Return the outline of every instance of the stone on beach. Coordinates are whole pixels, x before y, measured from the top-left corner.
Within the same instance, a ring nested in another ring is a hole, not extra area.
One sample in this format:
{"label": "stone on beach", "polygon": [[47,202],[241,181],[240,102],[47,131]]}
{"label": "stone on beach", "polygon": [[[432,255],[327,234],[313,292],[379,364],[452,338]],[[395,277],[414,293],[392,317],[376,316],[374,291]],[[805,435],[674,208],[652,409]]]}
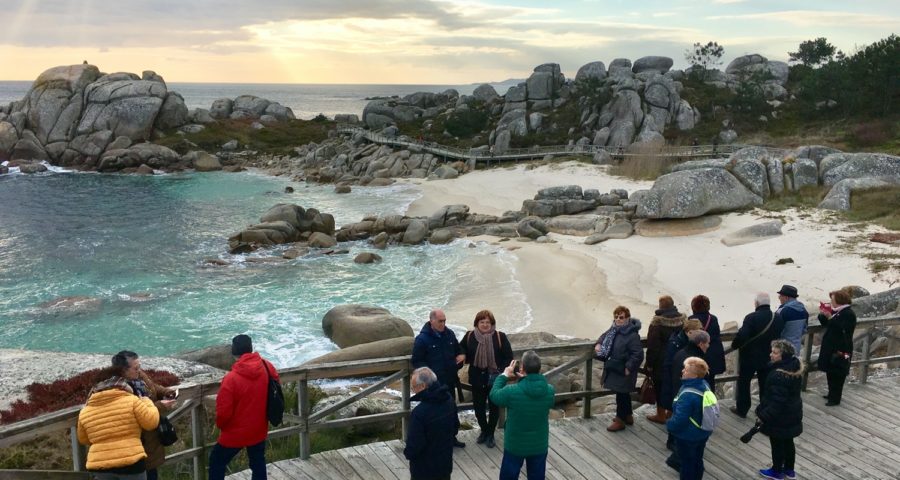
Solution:
{"label": "stone on beach", "polygon": [[775,220],[749,226],[725,235],[721,240],[723,244],[730,247],[771,239],[782,235],[783,222],[779,220]]}
{"label": "stone on beach", "polygon": [[341,348],[349,347],[376,341],[404,337],[413,337],[413,331],[408,322],[391,314],[389,310],[375,306],[356,304],[343,304],[334,307],[326,313],[322,320],[322,328],[326,336]]}

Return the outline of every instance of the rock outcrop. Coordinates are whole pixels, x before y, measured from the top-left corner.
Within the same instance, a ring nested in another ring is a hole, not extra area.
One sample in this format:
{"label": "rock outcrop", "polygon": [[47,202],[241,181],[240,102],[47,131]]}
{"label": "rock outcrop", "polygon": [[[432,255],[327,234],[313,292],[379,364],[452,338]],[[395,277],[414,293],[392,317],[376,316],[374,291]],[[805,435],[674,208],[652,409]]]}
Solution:
{"label": "rock outcrop", "polygon": [[321,213],[313,208],[305,209],[299,205],[289,204],[277,204],[268,210],[260,219],[260,223],[251,226],[231,236],[228,240],[230,252],[251,251],[261,246],[281,244],[299,241],[304,238],[309,239],[313,233],[320,233],[330,238],[334,236],[335,230],[334,216],[326,213]]}
{"label": "rock outcrop", "polygon": [[690,218],[712,213],[726,212],[763,204],[763,199],[746,188],[734,175],[723,169],[708,168],[669,173],[657,179],[652,188],[642,197],[637,209],[637,217],[656,219],[665,218]]}
{"label": "rock outcrop", "polygon": [[337,305],[327,312],[322,320],[322,327],[325,335],[341,348],[350,347],[377,341],[403,337],[413,338],[413,331],[408,322],[391,314],[389,310],[379,307],[355,304]]}

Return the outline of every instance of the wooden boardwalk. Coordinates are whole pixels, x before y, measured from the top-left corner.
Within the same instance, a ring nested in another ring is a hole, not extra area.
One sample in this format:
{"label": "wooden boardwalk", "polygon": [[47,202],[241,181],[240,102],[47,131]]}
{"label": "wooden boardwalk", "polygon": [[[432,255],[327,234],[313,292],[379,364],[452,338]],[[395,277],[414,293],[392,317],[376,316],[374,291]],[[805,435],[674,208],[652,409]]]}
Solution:
{"label": "wooden boardwalk", "polygon": [[[900,479],[900,377],[871,379],[867,385],[851,384],[846,386],[841,407],[825,407],[821,387],[804,393],[804,433],[796,441],[798,478],[837,480]],[[622,432],[612,433],[605,431],[613,415],[605,414],[589,419],[568,419],[551,422],[550,445],[547,470],[547,479],[613,479],[638,480],[677,479],[678,475],[663,463],[668,453],[665,447],[666,434],[663,426],[651,423],[637,414],[635,425]],[[403,444],[397,440],[359,446],[316,454],[306,461],[295,459],[268,464],[269,479],[409,480],[408,465],[402,454]],[[769,467],[771,459],[768,438],[759,434],[746,446],[737,439],[750,428],[754,421],[752,413],[747,419],[740,419],[726,410],[733,402],[724,399],[721,425],[710,439],[705,453],[706,479],[758,479],[757,469]],[[466,449],[454,449],[454,480],[497,479],[502,455],[502,429],[497,432],[497,448],[491,449],[475,443],[478,430],[460,432],[460,439],[467,443]],[[250,479],[249,470],[229,476],[233,479]]]}

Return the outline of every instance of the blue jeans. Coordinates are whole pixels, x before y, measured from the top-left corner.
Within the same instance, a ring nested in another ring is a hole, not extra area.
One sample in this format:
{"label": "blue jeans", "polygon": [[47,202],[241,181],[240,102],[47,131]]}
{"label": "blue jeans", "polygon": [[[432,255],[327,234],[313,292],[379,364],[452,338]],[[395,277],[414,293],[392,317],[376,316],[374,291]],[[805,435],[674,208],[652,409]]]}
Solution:
{"label": "blue jeans", "polygon": [[518,479],[522,467],[523,461],[526,465],[527,480],[544,480],[545,476],[547,453],[524,457],[516,456],[504,450],[500,471],[499,480],[514,480]]}
{"label": "blue jeans", "polygon": [[[225,478],[226,468],[229,462],[239,453],[242,448],[236,448],[224,447],[217,443],[211,450],[209,460],[209,480],[222,480]],[[250,468],[252,472],[252,480],[267,480],[265,453],[265,439],[263,441],[257,444],[246,447],[249,460]]]}
{"label": "blue jeans", "polygon": [[697,441],[686,441],[676,437],[676,452],[680,461],[680,480],[699,480],[703,478],[704,469],[703,456],[707,440]]}

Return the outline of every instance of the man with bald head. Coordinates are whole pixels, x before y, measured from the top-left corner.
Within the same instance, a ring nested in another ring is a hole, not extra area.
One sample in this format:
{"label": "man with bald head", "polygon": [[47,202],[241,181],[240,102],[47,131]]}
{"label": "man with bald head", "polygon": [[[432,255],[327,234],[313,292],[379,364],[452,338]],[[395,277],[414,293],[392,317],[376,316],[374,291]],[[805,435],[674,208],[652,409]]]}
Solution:
{"label": "man with bald head", "polygon": [[[457,371],[463,363],[465,357],[454,332],[446,327],[446,315],[441,309],[433,309],[429,315],[429,321],[425,324],[415,339],[411,362],[414,369],[429,367],[437,377],[438,382],[446,386],[451,393],[455,391],[458,382]],[[456,441],[455,446],[464,448],[464,443]]]}

